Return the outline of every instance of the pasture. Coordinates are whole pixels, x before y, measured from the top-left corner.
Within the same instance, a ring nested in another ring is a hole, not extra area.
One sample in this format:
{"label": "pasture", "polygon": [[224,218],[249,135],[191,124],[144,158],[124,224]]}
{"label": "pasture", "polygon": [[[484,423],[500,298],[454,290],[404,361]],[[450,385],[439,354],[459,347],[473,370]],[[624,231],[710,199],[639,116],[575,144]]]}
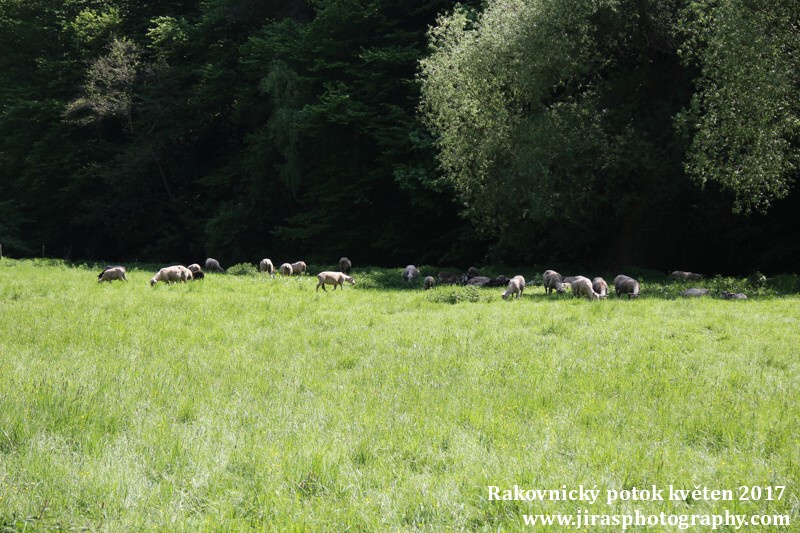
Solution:
{"label": "pasture", "polygon": [[[641,299],[592,302],[544,294],[542,287],[528,287],[520,301],[501,301],[502,289],[436,289],[427,293],[399,282],[401,269],[355,269],[356,287],[316,293],[316,265],[305,278],[210,274],[197,283],[148,286],[155,269],[128,269],[129,283],[97,284],[97,269],[52,262],[0,260],[0,531],[70,529],[121,531],[280,530],[337,531],[434,530],[519,530],[523,514],[593,512],[788,514],[800,522],[800,393],[800,297],[764,289],[750,300],[674,299],[679,284],[643,281]],[[487,485],[511,487],[515,484],[529,488],[594,487],[602,490],[671,485],[684,488],[736,489],[741,486],[787,486],[782,500],[646,502],[488,501]]]}

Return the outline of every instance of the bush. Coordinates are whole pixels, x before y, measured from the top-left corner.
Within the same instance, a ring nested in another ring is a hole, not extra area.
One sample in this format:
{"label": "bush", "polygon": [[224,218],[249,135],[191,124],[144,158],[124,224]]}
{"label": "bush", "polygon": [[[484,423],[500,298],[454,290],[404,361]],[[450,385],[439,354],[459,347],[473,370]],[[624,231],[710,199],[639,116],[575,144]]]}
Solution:
{"label": "bush", "polygon": [[259,274],[259,272],[256,266],[252,264],[248,263],[240,263],[232,266],[227,269],[227,273],[231,275],[246,276],[255,276]]}
{"label": "bush", "polygon": [[427,300],[434,303],[444,303],[455,304],[463,302],[476,302],[480,301],[481,297],[479,289],[473,286],[446,286],[436,288],[427,292]]}

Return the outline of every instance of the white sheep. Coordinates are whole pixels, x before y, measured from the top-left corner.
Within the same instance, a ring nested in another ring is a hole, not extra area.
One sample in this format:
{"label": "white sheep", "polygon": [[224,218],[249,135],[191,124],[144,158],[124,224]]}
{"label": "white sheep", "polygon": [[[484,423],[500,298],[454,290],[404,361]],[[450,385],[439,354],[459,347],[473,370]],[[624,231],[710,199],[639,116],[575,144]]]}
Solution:
{"label": "white sheep", "polygon": [[606,281],[601,277],[595,277],[592,281],[592,289],[602,297],[606,297],[608,294],[608,286]]}
{"label": "white sheep", "polygon": [[414,279],[420,276],[420,271],[413,265],[407,265],[404,270],[402,276],[405,281],[410,283]]}
{"label": "white sheep", "polygon": [[98,282],[106,281],[110,283],[113,279],[114,280],[128,281],[125,268],[121,266],[115,266],[111,267],[106,267],[98,276]]}
{"label": "white sheep", "polygon": [[301,274],[306,272],[307,268],[307,267],[306,263],[302,261],[301,261],[296,262],[291,264],[292,272],[294,274]]}
{"label": "white sheep", "polygon": [[288,263],[283,263],[280,267],[280,271],[283,276],[291,276],[293,272],[292,265]]}
{"label": "white sheep", "polygon": [[168,283],[179,282],[185,282],[193,279],[192,272],[187,268],[181,265],[174,265],[176,266],[165,267],[159,270],[156,274],[150,281],[150,285],[153,286],[160,281]]}
{"label": "white sheep", "polygon": [[640,288],[638,281],[626,275],[618,275],[614,280],[614,282],[617,298],[622,294],[628,295],[629,299],[638,297]]}
{"label": "white sheep", "polygon": [[342,257],[339,261],[340,271],[344,273],[349,275],[350,271],[352,268],[352,262],[346,257]]}
{"label": "white sheep", "polygon": [[684,297],[700,297],[707,296],[710,292],[710,290],[706,288],[690,288],[681,292],[680,295]]}
{"label": "white sheep", "polygon": [[587,278],[583,276],[575,276],[571,284],[573,295],[577,297],[587,296],[591,300],[598,300],[605,297],[597,293],[593,288],[592,282]]}
{"label": "white sheep", "polygon": [[319,281],[316,287],[316,293],[321,286],[326,293],[325,285],[334,285],[334,292],[338,286],[343,288],[343,283],[347,282],[355,286],[354,278],[342,272],[324,271],[317,275]]}
{"label": "white sheep", "polygon": [[426,276],[424,280],[423,287],[424,285],[424,290],[428,290],[434,286],[435,284],[435,278],[432,276]]}
{"label": "white sheep", "polygon": [[551,270],[546,270],[543,274],[543,283],[545,290],[546,294],[551,294],[554,289],[557,293],[561,293],[565,292],[565,288],[563,287],[561,275],[555,271]]}
{"label": "white sheep", "polygon": [[207,258],[205,262],[205,270],[210,271],[224,273],[225,271],[220,265],[220,263],[215,259],[211,258]]}
{"label": "white sheep", "polygon": [[199,272],[202,272],[202,269],[199,264],[195,263],[194,264],[190,264],[187,268],[191,271],[193,275]]}
{"label": "white sheep", "polygon": [[275,270],[272,262],[269,258],[265,258],[260,261],[259,266],[259,272],[266,272],[271,275],[273,275]]}
{"label": "white sheep", "polygon": [[518,300],[521,296],[525,287],[525,281],[524,276],[518,275],[512,278],[509,282],[508,286],[506,290],[502,295],[502,299],[508,299],[510,295],[512,298],[515,294]]}

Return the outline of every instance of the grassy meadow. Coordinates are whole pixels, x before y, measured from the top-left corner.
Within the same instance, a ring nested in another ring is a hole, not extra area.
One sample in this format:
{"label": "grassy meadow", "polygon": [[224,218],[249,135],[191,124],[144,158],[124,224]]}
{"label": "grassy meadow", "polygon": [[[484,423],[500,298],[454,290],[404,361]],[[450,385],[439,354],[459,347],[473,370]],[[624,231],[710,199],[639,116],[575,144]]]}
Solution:
{"label": "grassy meadow", "polygon": [[[643,278],[641,299],[592,302],[563,296],[545,297],[542,287],[528,287],[520,301],[501,301],[501,289],[438,288],[428,293],[400,282],[401,269],[354,269],[357,285],[315,293],[316,277],[286,278],[257,275],[207,275],[205,281],[148,287],[155,269],[129,269],[129,283],[97,284],[96,269],[56,261],[0,260],[0,530],[202,531],[206,530],[355,531],[430,530],[505,531],[523,529],[522,514],[592,512],[788,514],[800,528],[800,362],[800,298],[796,289],[778,290],[766,280],[713,279],[696,285],[738,289],[756,295],[745,301],[674,298],[682,285]],[[528,488],[595,487],[602,490],[653,486],[734,490],[741,486],[787,486],[781,501],[704,501],[596,503],[488,501],[487,485],[509,488],[516,484]]]}

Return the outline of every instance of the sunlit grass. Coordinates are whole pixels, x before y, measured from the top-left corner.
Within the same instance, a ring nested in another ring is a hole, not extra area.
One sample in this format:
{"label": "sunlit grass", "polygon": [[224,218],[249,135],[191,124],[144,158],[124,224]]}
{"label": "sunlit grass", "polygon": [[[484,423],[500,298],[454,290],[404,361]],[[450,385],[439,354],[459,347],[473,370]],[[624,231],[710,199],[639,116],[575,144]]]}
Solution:
{"label": "sunlit grass", "polygon": [[214,275],[194,284],[147,286],[154,269],[128,271],[129,283],[96,284],[96,270],[5,260],[0,262],[0,528],[86,528],[118,531],[226,529],[390,530],[395,529],[519,529],[522,513],[575,512],[575,503],[486,502],[488,485],[546,488],[596,484],[602,489],[652,485],[729,488],[745,485],[788,485],[787,498],[771,502],[625,503],[612,507],[597,503],[592,512],[765,512],[797,515],[800,454],[798,406],[800,315],[798,296],[764,296],[746,301],[677,300],[656,291],[636,301],[610,299],[598,302],[543,295],[542,287],[529,287],[519,303],[500,300],[501,289],[480,289],[477,302],[437,303],[417,286],[400,282],[400,270],[355,271],[357,286],[315,293],[316,278]]}

